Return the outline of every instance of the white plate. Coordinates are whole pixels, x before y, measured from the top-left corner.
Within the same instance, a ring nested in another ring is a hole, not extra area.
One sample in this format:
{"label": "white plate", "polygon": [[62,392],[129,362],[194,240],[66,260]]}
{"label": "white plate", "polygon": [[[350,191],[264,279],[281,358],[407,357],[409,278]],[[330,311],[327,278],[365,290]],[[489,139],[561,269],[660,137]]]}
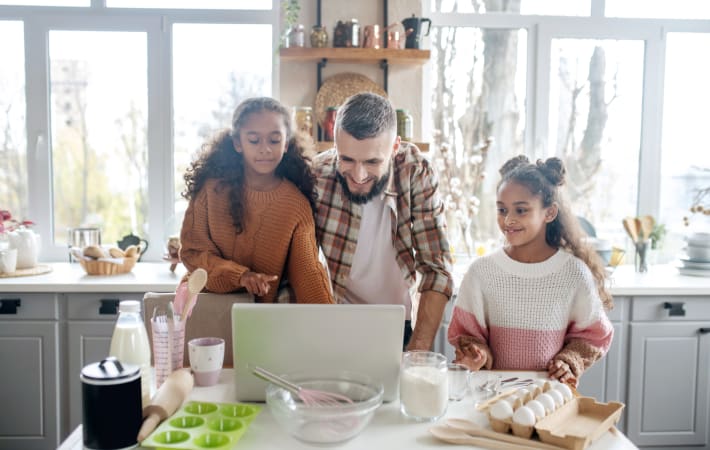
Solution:
{"label": "white plate", "polygon": [[683,250],[688,257],[688,259],[699,261],[710,262],[710,247],[706,247],[686,246]]}
{"label": "white plate", "polygon": [[710,270],[710,262],[704,261],[698,261],[689,259],[685,259],[681,258],[680,261],[683,267],[689,269]]}
{"label": "white plate", "polygon": [[678,270],[681,275],[687,276],[706,277],[710,277],[710,270],[688,269],[690,268],[679,267]]}
{"label": "white plate", "polygon": [[686,241],[689,246],[698,247],[709,248],[710,246],[710,240],[708,239],[687,238]]}

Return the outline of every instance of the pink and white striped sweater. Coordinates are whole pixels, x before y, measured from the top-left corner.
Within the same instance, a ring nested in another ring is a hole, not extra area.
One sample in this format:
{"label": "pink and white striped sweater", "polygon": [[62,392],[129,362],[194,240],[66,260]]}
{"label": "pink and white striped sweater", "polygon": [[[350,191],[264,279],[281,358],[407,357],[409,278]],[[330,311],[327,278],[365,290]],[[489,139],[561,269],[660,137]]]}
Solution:
{"label": "pink and white striped sweater", "polygon": [[447,338],[455,347],[460,337],[469,335],[474,340],[489,347],[493,354],[493,369],[545,370],[549,361],[556,356],[568,362],[577,378],[587,368],[606,353],[612,341],[613,328],[604,310],[591,272],[584,262],[562,249],[541,263],[523,263],[513,260],[502,249],[472,262],[459,289]]}

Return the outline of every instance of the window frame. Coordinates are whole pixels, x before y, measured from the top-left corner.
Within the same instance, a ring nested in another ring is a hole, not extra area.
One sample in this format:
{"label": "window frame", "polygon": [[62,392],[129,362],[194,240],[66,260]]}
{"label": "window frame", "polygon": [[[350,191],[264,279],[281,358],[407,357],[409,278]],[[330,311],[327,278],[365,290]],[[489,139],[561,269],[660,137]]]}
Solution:
{"label": "window frame", "polygon": [[[264,24],[272,26],[272,54],[276,55],[279,40],[280,0],[272,0],[272,10],[202,10],[106,8],[103,0],[92,0],[90,7],[52,7],[0,6],[0,20],[23,21],[24,33],[27,155],[29,216],[36,223],[35,230],[43,237],[40,258],[45,261],[66,261],[68,257],[67,247],[54,243],[52,161],[51,146],[49,64],[49,30],[89,31],[126,31],[146,33],[148,104],[147,118],[149,229],[147,240],[152,243],[144,256],[143,261],[158,261],[162,259],[166,220],[174,215],[174,208],[172,66],[172,30],[174,24],[188,23],[243,24]],[[274,57],[272,65],[272,92],[278,92],[279,82],[278,58]]]}

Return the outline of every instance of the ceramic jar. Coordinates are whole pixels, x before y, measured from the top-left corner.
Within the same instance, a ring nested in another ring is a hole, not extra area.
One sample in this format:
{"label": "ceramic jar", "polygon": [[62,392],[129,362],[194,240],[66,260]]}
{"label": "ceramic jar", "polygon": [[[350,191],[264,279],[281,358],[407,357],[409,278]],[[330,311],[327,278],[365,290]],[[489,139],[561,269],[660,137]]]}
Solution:
{"label": "ceramic jar", "polygon": [[40,244],[39,235],[28,229],[21,229],[8,233],[8,236],[11,248],[17,249],[17,258],[16,269],[28,269],[37,266]]}

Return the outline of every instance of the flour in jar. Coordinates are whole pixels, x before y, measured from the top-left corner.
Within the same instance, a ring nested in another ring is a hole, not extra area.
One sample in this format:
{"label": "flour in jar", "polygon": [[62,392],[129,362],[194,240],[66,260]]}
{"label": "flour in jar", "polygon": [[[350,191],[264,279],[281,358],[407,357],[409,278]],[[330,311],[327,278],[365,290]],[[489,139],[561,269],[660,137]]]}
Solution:
{"label": "flour in jar", "polygon": [[400,381],[400,400],[403,412],[408,416],[423,419],[435,419],[440,417],[445,413],[448,403],[448,383],[446,371],[432,366],[410,366],[403,370]]}

